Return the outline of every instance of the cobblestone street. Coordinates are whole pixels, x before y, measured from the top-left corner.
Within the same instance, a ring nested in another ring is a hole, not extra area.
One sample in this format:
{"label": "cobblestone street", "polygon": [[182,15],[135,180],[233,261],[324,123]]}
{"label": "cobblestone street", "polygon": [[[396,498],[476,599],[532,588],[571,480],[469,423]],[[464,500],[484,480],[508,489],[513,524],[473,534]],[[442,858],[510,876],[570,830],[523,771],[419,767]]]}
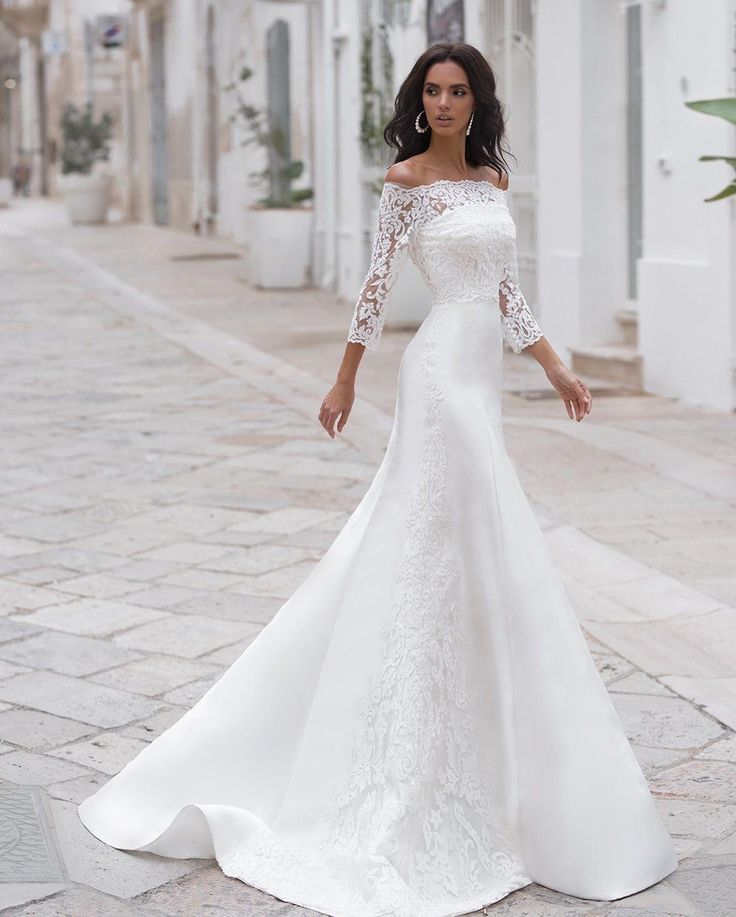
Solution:
{"label": "cobblestone street", "polygon": [[[412,332],[386,332],[379,352],[365,354],[359,373],[356,403],[344,433],[331,440],[316,420],[320,401],[334,381],[353,308],[321,290],[259,291],[247,284],[247,251],[227,243],[143,225],[69,227],[60,205],[24,199],[0,215],[2,410],[0,510],[0,910],[37,917],[153,915],[309,915],[227,876],[211,861],[170,859],[108,848],[82,827],[77,804],[185,712],[242,652],[319,560],[367,488],[384,451],[392,421],[399,361]],[[489,914],[522,917],[736,915],[736,417],[652,396],[628,396],[588,379],[595,406],[583,424],[572,423],[533,359],[505,354],[506,441],[612,698],[678,849],[679,869],[655,887],[616,902],[581,901],[532,884],[487,909]]]}

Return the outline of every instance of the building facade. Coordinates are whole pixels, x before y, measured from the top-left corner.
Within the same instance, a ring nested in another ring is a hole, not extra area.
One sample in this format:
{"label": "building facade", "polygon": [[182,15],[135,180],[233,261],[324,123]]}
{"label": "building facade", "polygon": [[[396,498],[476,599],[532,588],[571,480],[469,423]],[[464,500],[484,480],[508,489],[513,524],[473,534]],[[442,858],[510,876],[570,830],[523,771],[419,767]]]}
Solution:
{"label": "building facade", "polygon": [[[703,154],[736,155],[735,125],[688,109],[686,101],[736,96],[736,0],[716,0],[706,5],[677,0],[329,0],[0,0],[0,17],[20,35],[24,144],[37,151],[36,192],[54,191],[49,146],[61,98],[92,96],[117,112],[119,126],[113,163],[122,218],[222,236],[247,246],[255,230],[251,205],[263,192],[252,174],[264,168],[270,154],[252,138],[242,107],[256,109],[287,132],[290,158],[303,170],[293,185],[313,191],[311,282],[354,302],[368,266],[381,178],[391,159],[380,136],[398,87],[418,55],[436,38],[465,40],[479,47],[493,66],[507,113],[512,160],[510,206],[516,222],[521,284],[552,345],[578,372],[721,410],[736,409],[736,197],[705,203],[731,178],[726,164],[699,162]],[[389,303],[387,326],[417,325],[429,309],[429,295],[409,263]],[[121,16],[126,24],[124,45],[114,59],[88,51],[89,19],[105,14]],[[43,44],[43,31],[62,32],[65,40]]]}

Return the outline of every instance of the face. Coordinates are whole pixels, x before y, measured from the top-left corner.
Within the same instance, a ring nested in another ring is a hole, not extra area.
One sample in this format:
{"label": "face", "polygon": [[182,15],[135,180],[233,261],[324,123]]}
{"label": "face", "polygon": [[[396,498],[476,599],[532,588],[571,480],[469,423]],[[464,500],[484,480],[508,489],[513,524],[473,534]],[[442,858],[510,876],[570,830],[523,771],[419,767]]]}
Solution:
{"label": "face", "polygon": [[422,101],[429,125],[436,133],[451,134],[465,130],[474,107],[475,99],[471,91],[467,75],[464,69],[454,61],[448,60],[433,64],[426,72],[422,95]]}

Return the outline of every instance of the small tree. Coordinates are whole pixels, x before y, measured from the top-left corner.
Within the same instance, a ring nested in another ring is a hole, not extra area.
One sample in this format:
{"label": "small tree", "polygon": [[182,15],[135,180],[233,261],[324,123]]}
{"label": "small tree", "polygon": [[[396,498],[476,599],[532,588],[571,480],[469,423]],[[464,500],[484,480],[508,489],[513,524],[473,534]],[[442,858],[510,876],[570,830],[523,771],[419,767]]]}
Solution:
{"label": "small tree", "polygon": [[96,161],[109,159],[112,127],[112,117],[105,112],[98,121],[94,120],[91,103],[87,103],[83,110],[68,102],[63,109],[61,121],[63,144],[60,156],[62,174],[76,173],[90,174]]}
{"label": "small tree", "polygon": [[[723,98],[686,102],[685,105],[695,111],[723,118],[736,126],[736,98],[727,97]],[[704,200],[710,202],[723,199],[736,194],[736,174],[730,183],[718,193]],[[732,167],[736,173],[736,157],[728,156],[704,155],[699,157],[699,161],[722,161]]]}
{"label": "small tree", "polygon": [[238,81],[225,86],[224,91],[234,94],[236,105],[235,111],[229,118],[231,123],[240,124],[247,132],[247,137],[242,142],[242,146],[256,144],[262,147],[270,154],[268,166],[264,169],[250,172],[249,176],[254,179],[253,184],[264,186],[268,189],[267,196],[258,201],[268,207],[291,207],[313,196],[313,189],[293,189],[291,183],[302,175],[304,168],[304,162],[289,159],[286,141],[282,130],[270,126],[267,112],[251,105],[244,99],[237,82],[244,83],[253,76],[253,72],[248,66],[243,66],[240,71]]}

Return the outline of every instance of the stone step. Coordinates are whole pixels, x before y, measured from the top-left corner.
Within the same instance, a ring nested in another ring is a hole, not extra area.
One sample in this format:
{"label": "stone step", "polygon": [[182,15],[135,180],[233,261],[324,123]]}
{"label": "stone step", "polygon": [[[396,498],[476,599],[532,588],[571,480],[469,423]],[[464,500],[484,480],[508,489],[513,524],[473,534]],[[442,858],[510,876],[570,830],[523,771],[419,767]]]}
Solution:
{"label": "stone step", "polygon": [[623,333],[623,343],[636,347],[638,340],[638,314],[637,310],[628,308],[620,308],[616,315],[616,319]]}
{"label": "stone step", "polygon": [[596,346],[571,348],[571,368],[582,376],[591,376],[614,383],[632,392],[642,392],[642,358],[631,344],[610,344]]}

